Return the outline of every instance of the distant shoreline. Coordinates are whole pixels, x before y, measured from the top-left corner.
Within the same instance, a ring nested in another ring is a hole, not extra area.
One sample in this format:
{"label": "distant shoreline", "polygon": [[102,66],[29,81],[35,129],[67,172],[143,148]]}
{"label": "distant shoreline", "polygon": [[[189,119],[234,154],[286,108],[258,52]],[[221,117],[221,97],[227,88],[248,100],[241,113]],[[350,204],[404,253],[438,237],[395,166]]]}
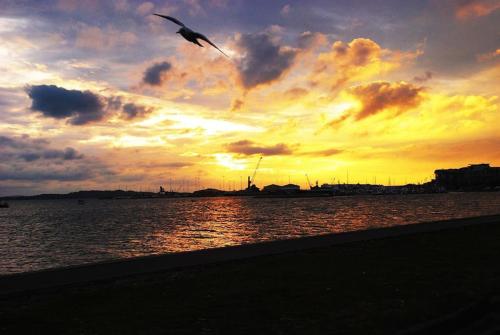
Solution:
{"label": "distant shoreline", "polygon": [[153,199],[199,198],[236,197],[250,197],[263,199],[276,198],[307,198],[355,196],[373,196],[396,195],[440,194],[447,193],[500,193],[500,190],[474,190],[435,192],[407,193],[365,193],[343,194],[332,194],[306,190],[302,190],[298,193],[286,194],[266,193],[262,192],[258,193],[246,193],[239,191],[223,191],[219,194],[209,195],[198,195],[194,193],[178,193],[174,192],[170,194],[162,194],[146,192],[124,191],[82,191],[64,194],[44,194],[29,196],[8,196],[0,197],[0,201],[46,200],[105,200],[128,200]]}

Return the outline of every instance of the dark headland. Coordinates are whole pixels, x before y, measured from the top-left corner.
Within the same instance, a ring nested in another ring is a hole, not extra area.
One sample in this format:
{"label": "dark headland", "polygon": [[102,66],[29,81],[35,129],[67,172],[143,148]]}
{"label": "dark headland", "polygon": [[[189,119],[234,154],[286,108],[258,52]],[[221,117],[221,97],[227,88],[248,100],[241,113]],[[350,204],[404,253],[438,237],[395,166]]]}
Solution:
{"label": "dark headland", "polygon": [[338,243],[310,245],[305,248],[284,248],[283,252],[224,260],[217,258],[186,267],[180,265],[161,271],[131,275],[76,284],[0,295],[0,334],[38,333],[123,334],[239,334],[391,334],[403,332],[409,334],[488,334],[495,330],[500,321],[500,268],[497,264],[500,257],[500,216],[494,216],[411,226],[389,234],[347,239]]}

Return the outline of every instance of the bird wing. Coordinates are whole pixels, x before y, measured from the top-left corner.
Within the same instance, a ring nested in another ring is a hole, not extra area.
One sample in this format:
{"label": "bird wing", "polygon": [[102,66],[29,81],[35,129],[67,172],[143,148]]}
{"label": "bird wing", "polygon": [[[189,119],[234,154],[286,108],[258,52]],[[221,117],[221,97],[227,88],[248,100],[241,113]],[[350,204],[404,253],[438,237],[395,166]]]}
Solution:
{"label": "bird wing", "polygon": [[164,18],[171,21],[172,22],[180,26],[185,27],[186,27],[182,22],[173,17],[169,16],[162,15],[160,14],[155,14],[157,13],[153,14],[154,15]]}
{"label": "bird wing", "polygon": [[195,37],[203,40],[208,43],[215,48],[221,52],[222,54],[228,58],[230,57],[226,54],[213,43],[205,36],[203,34],[195,32]]}

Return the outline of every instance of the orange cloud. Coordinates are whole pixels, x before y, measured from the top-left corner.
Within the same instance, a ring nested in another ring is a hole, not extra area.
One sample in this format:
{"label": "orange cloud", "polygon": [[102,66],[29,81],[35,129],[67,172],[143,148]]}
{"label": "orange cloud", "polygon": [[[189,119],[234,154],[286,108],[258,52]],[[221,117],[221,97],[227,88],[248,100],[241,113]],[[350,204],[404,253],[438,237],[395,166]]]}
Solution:
{"label": "orange cloud", "polygon": [[394,109],[399,114],[420,104],[422,98],[420,94],[424,89],[421,87],[417,87],[411,84],[403,82],[396,83],[380,82],[377,82],[355,87],[350,90],[350,93],[356,96],[362,103],[363,107],[356,115],[356,119],[360,120],[372,115],[376,114],[386,109]]}
{"label": "orange cloud", "polygon": [[244,105],[244,101],[240,99],[236,99],[232,102],[231,107],[231,111],[237,111],[241,109]]}
{"label": "orange cloud", "polygon": [[226,147],[229,152],[235,153],[243,155],[252,155],[259,154],[268,156],[283,155],[290,155],[294,152],[289,146],[283,143],[279,143],[275,145],[266,146],[264,145],[259,145],[252,141],[248,140],[242,140],[232,143],[228,144]]}
{"label": "orange cloud", "polygon": [[320,150],[301,153],[303,155],[316,157],[319,156],[323,157],[327,157],[340,154],[344,152],[345,151],[337,148],[330,148],[328,149]]}
{"label": "orange cloud", "polygon": [[351,117],[358,121],[382,112],[386,110],[394,111],[394,115],[398,115],[406,111],[416,107],[421,103],[422,99],[421,94],[424,88],[415,86],[412,84],[404,82],[391,83],[387,82],[375,82],[373,83],[365,84],[350,88],[347,92],[357,100],[361,102],[360,108],[354,108],[349,110],[338,118],[329,123],[331,126],[339,124]]}
{"label": "orange cloud", "polygon": [[462,21],[488,15],[498,9],[500,9],[500,3],[496,0],[466,0],[457,5],[455,10],[455,14],[456,18]]}
{"label": "orange cloud", "polygon": [[357,38],[348,43],[338,41],[333,44],[328,52],[319,54],[311,79],[313,85],[327,84],[334,90],[351,81],[365,79],[381,73],[387,72],[400,66],[404,61],[413,59],[419,55],[420,51],[407,53],[383,49],[380,45],[373,41],[365,38]]}

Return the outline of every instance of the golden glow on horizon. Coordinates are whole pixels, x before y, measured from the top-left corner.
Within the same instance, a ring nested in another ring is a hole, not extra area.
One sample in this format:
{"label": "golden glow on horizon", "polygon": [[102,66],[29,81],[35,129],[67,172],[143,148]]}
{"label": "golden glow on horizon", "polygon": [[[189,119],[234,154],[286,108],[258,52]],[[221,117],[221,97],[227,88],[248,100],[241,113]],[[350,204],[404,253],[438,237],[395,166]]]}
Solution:
{"label": "golden glow on horizon", "polygon": [[245,163],[241,160],[234,159],[232,155],[223,153],[214,154],[214,156],[219,166],[235,171],[233,170],[239,171],[243,170],[247,168]]}

